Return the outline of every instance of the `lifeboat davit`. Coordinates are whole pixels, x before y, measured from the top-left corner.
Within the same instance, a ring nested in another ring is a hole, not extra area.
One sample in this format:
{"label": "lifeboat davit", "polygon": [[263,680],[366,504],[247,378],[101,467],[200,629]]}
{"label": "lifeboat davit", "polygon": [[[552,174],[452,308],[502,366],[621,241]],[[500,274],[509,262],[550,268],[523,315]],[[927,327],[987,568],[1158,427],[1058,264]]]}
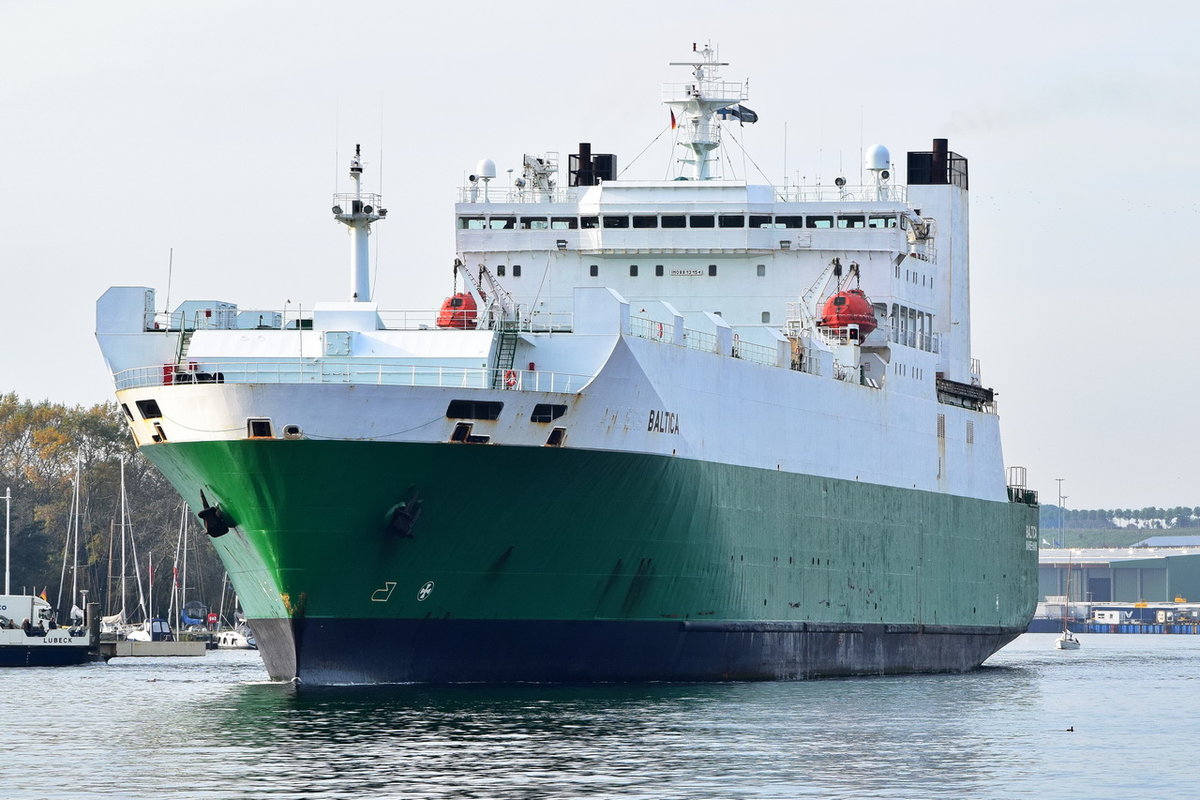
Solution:
{"label": "lifeboat davit", "polygon": [[436,320],[437,328],[475,329],[477,321],[477,307],[474,297],[469,293],[457,293],[444,300]]}
{"label": "lifeboat davit", "polygon": [[835,329],[844,329],[850,325],[857,325],[859,333],[858,340],[864,339],[878,327],[873,307],[862,290],[857,288],[837,292],[825,302],[819,324],[823,327]]}

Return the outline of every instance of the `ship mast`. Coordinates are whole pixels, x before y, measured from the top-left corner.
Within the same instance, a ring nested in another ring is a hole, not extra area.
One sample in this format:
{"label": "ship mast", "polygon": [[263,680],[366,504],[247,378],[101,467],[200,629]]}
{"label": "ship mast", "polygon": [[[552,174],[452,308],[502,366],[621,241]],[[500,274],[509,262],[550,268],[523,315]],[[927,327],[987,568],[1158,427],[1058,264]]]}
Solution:
{"label": "ship mast", "polygon": [[697,52],[695,43],[692,48],[696,58],[690,61],[670,62],[671,66],[691,66],[693,80],[685,84],[668,84],[664,86],[663,102],[672,108],[676,126],[681,129],[680,144],[692,152],[680,161],[692,166],[692,179],[707,180],[715,177],[713,166],[716,159],[713,153],[720,145],[720,127],[715,118],[717,112],[747,99],[746,85],[738,82],[718,80],[719,67],[726,66],[729,62],[718,62],[716,50],[709,44]]}
{"label": "ship mast", "polygon": [[370,227],[372,223],[386,217],[387,210],[380,207],[381,195],[372,193],[363,193],[361,185],[362,172],[361,145],[356,144],[355,154],[351,160],[349,173],[354,185],[354,191],[350,193],[335,194],[332,210],[335,219],[349,227],[351,243],[351,301],[367,303],[371,300],[369,245]]}

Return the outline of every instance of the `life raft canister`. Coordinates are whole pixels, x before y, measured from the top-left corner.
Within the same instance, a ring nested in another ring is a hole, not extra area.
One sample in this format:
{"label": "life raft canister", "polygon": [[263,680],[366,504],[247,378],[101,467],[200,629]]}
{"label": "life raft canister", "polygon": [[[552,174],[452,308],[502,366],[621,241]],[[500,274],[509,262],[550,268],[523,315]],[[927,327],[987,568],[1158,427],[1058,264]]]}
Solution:
{"label": "life raft canister", "polygon": [[864,338],[877,328],[878,324],[871,304],[862,290],[857,288],[837,292],[825,302],[819,324],[823,327],[832,328],[843,328],[852,324],[858,326],[860,338]]}
{"label": "life raft canister", "polygon": [[457,293],[444,300],[436,320],[437,327],[442,328],[474,329],[477,321],[477,307],[474,297],[469,293]]}

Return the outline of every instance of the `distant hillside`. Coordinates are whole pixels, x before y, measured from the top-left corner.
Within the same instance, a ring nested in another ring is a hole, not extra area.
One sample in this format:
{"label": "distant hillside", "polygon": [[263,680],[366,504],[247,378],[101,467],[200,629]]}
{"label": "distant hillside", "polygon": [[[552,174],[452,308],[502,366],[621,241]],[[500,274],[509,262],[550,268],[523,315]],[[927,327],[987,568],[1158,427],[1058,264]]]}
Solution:
{"label": "distant hillside", "polygon": [[1170,508],[1148,507],[1140,509],[1064,509],[1052,504],[1042,504],[1040,511],[1042,528],[1088,529],[1129,528],[1140,530],[1171,530],[1193,528],[1200,528],[1200,507],[1176,507]]}
{"label": "distant hillside", "polygon": [[1096,547],[1124,547],[1165,531],[1173,531],[1179,535],[1200,534],[1200,507],[1178,507],[1168,508],[1148,507],[1141,509],[1063,509],[1051,503],[1040,507],[1041,536],[1045,546]]}

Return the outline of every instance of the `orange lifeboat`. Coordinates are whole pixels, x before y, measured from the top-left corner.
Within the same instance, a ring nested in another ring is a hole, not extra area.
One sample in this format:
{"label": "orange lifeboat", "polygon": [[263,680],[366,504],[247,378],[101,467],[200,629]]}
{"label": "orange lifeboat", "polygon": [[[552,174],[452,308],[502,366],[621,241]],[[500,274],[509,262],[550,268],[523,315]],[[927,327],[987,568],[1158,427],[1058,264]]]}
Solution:
{"label": "orange lifeboat", "polygon": [[874,311],[864,292],[857,288],[837,292],[825,302],[819,324],[823,327],[838,329],[844,329],[849,325],[858,325],[860,340],[865,338],[878,327]]}
{"label": "orange lifeboat", "polygon": [[436,325],[441,328],[475,329],[477,320],[477,307],[474,297],[469,293],[456,293],[444,301],[436,320]]}

